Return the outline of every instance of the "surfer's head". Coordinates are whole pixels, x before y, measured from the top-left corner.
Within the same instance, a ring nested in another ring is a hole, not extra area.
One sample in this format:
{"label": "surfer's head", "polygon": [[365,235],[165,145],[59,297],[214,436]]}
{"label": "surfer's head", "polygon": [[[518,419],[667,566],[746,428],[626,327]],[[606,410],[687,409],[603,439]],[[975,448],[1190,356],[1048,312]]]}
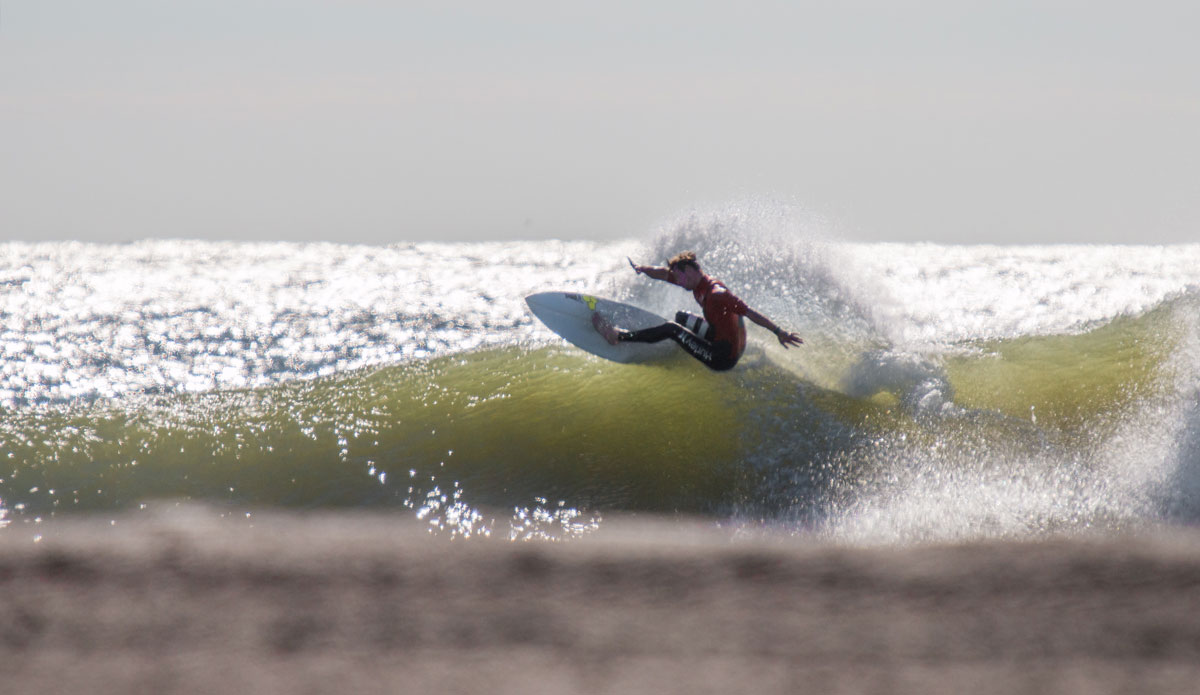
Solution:
{"label": "surfer's head", "polygon": [[691,251],[686,251],[676,255],[668,261],[669,281],[690,290],[694,289],[699,282],[703,275],[695,253]]}

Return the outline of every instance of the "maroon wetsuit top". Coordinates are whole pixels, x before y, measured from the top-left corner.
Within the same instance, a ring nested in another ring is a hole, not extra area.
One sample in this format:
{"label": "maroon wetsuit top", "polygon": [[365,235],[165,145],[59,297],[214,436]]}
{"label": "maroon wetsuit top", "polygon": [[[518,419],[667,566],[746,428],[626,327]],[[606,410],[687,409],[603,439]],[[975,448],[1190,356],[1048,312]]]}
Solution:
{"label": "maroon wetsuit top", "polygon": [[746,332],[742,318],[749,310],[747,305],[730,291],[725,285],[705,274],[692,293],[702,308],[705,320],[714,328],[713,342],[729,342],[732,346],[732,357],[740,356],[744,350],[746,342]]}

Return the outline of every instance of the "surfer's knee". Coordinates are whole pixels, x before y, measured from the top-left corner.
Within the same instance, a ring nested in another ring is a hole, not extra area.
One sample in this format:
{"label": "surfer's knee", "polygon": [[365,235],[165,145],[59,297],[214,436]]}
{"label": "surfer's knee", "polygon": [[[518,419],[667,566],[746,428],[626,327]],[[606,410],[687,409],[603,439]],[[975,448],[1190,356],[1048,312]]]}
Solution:
{"label": "surfer's knee", "polygon": [[703,317],[682,311],[676,312],[675,322],[696,335],[707,339],[711,339],[711,326]]}
{"label": "surfer's knee", "polygon": [[705,361],[706,366],[715,371],[727,371],[735,367],[740,358],[740,354],[734,354],[733,345],[724,341],[712,343],[712,348],[709,359]]}

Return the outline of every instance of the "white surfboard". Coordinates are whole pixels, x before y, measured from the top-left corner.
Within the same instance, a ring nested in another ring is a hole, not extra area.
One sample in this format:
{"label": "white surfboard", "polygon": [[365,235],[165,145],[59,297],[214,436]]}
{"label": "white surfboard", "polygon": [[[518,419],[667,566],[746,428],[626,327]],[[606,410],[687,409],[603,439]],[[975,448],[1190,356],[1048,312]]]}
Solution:
{"label": "white surfboard", "polygon": [[585,294],[562,292],[543,292],[526,297],[526,301],[534,315],[553,331],[579,348],[603,358],[622,363],[648,362],[668,358],[675,348],[673,341],[667,340],[655,344],[637,343],[620,343],[615,346],[609,344],[595,329],[592,322],[592,313],[599,313],[619,329],[636,330],[663,324],[669,320],[637,307]]}

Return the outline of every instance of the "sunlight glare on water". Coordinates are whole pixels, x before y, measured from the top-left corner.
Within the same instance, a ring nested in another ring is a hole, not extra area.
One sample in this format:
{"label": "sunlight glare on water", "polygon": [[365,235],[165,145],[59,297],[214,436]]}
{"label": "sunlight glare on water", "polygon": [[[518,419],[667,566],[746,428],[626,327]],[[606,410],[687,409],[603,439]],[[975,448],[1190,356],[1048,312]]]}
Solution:
{"label": "sunlight glare on water", "polygon": [[[315,244],[149,241],[126,245],[93,245],[77,243],[7,244],[0,246],[0,310],[6,318],[0,336],[0,404],[52,403],[119,396],[131,392],[188,392],[252,387],[372,365],[461,351],[513,340],[513,333],[530,322],[521,299],[540,283],[557,282],[568,288],[596,284],[611,260],[593,252],[590,243],[522,245],[490,244],[460,245],[423,244],[380,247]],[[567,272],[563,259],[578,259]]]}

